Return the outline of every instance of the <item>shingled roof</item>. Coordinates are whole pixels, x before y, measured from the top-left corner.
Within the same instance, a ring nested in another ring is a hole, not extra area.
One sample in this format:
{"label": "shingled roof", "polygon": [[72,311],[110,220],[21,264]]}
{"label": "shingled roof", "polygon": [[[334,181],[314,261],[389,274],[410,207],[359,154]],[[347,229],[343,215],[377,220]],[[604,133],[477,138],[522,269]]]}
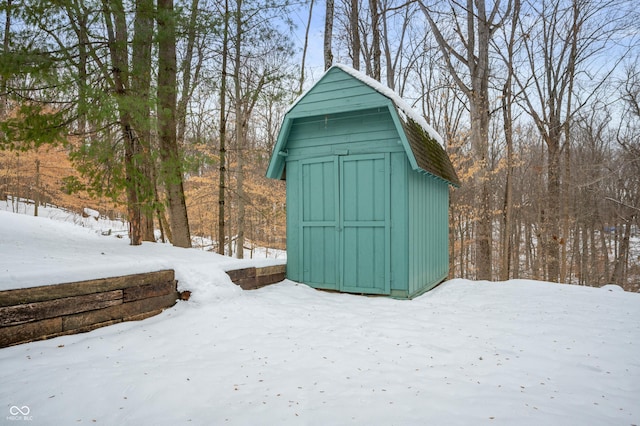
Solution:
{"label": "shingled roof", "polygon": [[423,128],[410,118],[407,117],[406,120],[401,120],[404,131],[419,168],[429,173],[445,180],[455,186],[460,186],[460,181],[448,156],[443,147],[425,132]]}

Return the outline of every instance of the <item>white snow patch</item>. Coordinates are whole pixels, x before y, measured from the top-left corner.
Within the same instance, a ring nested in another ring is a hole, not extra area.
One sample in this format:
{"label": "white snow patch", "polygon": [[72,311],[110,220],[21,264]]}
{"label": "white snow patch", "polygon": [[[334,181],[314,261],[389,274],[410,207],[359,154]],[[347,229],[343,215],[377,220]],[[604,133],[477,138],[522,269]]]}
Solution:
{"label": "white snow patch", "polygon": [[600,288],[607,291],[613,292],[617,292],[624,291],[624,290],[621,286],[614,284],[608,284],[601,287]]}
{"label": "white snow patch", "polygon": [[[265,266],[282,263],[286,261],[264,258],[252,260],[240,260],[196,249],[180,249],[167,244],[146,242],[139,246],[131,246],[126,235],[126,224],[115,222],[125,230],[112,227],[114,223],[101,219],[85,218],[50,207],[46,209],[39,209],[47,217],[35,217],[0,210],[0,291],[16,288],[23,288],[101,278],[166,269],[176,269],[176,277],[181,287],[194,275],[201,277],[194,282],[230,282],[224,271],[252,266]],[[214,297],[213,292],[237,291],[236,285],[222,286],[205,286],[195,295],[195,299]],[[111,234],[113,228],[119,231]]]}
{"label": "white snow patch", "polygon": [[89,217],[92,217],[97,220],[100,216],[100,214],[97,210],[85,207],[83,210],[84,214]]}

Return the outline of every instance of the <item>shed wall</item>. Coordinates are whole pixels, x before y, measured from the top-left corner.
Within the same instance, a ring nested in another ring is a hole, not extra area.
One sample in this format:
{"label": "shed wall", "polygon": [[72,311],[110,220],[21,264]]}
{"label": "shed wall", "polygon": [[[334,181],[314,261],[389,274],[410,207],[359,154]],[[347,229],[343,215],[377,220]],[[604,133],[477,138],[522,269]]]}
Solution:
{"label": "shed wall", "polygon": [[400,297],[406,297],[408,290],[408,246],[407,242],[409,233],[408,212],[407,174],[412,172],[408,159],[404,151],[391,154],[391,251],[390,255],[391,267],[391,294]]}
{"label": "shed wall", "polygon": [[287,144],[287,164],[295,160],[339,154],[345,154],[347,149],[351,153],[364,153],[387,152],[393,151],[404,152],[397,131],[387,108],[375,108],[362,111],[331,114],[295,119],[291,126]]}
{"label": "shed wall", "polygon": [[286,180],[286,213],[287,217],[286,222],[287,270],[287,278],[294,281],[302,282],[302,275],[300,261],[300,254],[301,252],[299,234],[300,224],[299,206],[300,198],[300,186],[297,181],[300,171],[300,163],[297,159],[296,161],[287,161],[286,171],[290,178]]}
{"label": "shed wall", "polygon": [[[334,284],[337,277],[333,277],[330,272],[316,268],[317,273],[313,273],[311,278],[308,270],[303,270],[303,264],[309,265],[310,258],[303,258],[309,251],[309,247],[301,247],[302,241],[309,241],[308,235],[302,238],[303,222],[301,204],[305,198],[303,192],[314,190],[301,185],[305,171],[311,160],[320,162],[330,158],[350,158],[354,155],[363,154],[387,154],[390,174],[384,178],[386,183],[380,182],[374,185],[382,191],[389,191],[389,217],[391,229],[387,252],[388,271],[386,275],[392,290],[399,289],[407,292],[407,260],[406,255],[407,219],[406,172],[409,166],[404,150],[399,141],[399,136],[387,108],[375,108],[369,110],[295,119],[292,124],[287,143],[286,172],[287,178],[287,246],[288,258],[287,275],[289,279],[305,282],[321,288],[337,288]],[[316,242],[320,245],[325,244],[327,239],[325,235]],[[320,257],[321,247],[317,246],[312,249]],[[327,262],[328,267],[335,268],[332,262]],[[327,222],[327,218],[324,214],[321,222]],[[325,280],[324,284],[317,280]]]}
{"label": "shed wall", "polygon": [[409,230],[408,249],[409,296],[432,288],[448,276],[448,212],[449,198],[448,185],[444,182],[425,174],[410,172],[408,176],[408,194]]}

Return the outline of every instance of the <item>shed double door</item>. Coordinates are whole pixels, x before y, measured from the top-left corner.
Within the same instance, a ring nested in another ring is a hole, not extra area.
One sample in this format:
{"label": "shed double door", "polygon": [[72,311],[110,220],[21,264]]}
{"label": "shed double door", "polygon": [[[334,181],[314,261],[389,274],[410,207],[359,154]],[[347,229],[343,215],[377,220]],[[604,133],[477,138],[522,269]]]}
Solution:
{"label": "shed double door", "polygon": [[334,289],[347,292],[375,294],[390,294],[390,250],[389,246],[390,232],[390,197],[389,158],[388,154],[334,156],[301,161],[301,198],[300,227],[301,267],[304,282],[316,287]]}

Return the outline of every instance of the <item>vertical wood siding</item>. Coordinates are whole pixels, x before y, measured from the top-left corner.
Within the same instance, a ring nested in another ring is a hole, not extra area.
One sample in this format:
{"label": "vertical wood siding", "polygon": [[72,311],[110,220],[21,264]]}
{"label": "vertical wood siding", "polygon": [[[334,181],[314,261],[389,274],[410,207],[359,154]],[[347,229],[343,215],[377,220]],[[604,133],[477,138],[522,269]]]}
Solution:
{"label": "vertical wood siding", "polygon": [[340,288],[344,291],[385,294],[390,293],[389,276],[389,224],[390,209],[389,198],[389,154],[372,154],[340,157],[340,211],[341,264],[340,270],[343,274],[340,281]]}
{"label": "vertical wood siding", "polygon": [[337,162],[334,157],[301,161],[300,192],[301,196],[300,213],[300,247],[302,251],[299,256],[302,260],[302,276],[304,282],[314,284],[323,288],[335,289],[338,281],[337,268],[338,250],[336,232],[338,226],[337,207],[338,209],[337,172]]}
{"label": "vertical wood siding", "polygon": [[409,228],[408,219],[408,209],[407,174],[412,173],[406,155],[404,152],[396,152],[391,154],[390,209],[390,218],[391,222],[390,237],[390,243],[391,291],[400,295],[407,294],[408,290],[408,266],[409,262],[408,255],[408,232]]}
{"label": "vertical wood siding", "polygon": [[408,177],[409,203],[409,294],[432,288],[448,275],[448,186],[437,179],[425,174],[409,173]]}

